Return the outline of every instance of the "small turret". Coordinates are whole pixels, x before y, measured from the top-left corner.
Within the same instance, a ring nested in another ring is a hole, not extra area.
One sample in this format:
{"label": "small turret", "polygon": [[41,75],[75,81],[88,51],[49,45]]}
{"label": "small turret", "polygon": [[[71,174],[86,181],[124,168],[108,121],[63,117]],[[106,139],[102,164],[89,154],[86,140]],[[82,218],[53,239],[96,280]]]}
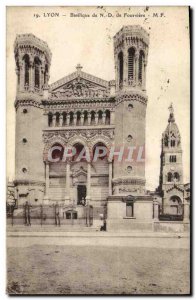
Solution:
{"label": "small turret", "polygon": [[133,89],[145,90],[146,80],[146,69],[148,53],[149,35],[141,26],[137,25],[138,26],[123,26],[121,30],[114,36],[114,51],[116,74],[116,82],[117,90],[126,89]]}
{"label": "small turret", "polygon": [[46,42],[43,41],[32,34],[23,34],[21,35],[17,35],[14,45],[14,50],[16,66],[17,82],[17,94],[23,92],[28,93],[26,92],[33,93],[42,93],[44,89],[48,87],[49,73],[50,66],[51,62],[51,52]]}

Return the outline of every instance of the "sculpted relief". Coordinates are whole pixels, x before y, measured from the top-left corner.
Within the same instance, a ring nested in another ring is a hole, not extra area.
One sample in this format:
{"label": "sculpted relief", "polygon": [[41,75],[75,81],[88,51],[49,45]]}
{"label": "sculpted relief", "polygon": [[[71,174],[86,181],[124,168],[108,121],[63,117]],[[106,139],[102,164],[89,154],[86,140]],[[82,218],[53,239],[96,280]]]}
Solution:
{"label": "sculpted relief", "polygon": [[53,99],[58,98],[91,98],[89,97],[98,98],[104,98],[108,96],[108,92],[106,88],[89,81],[86,80],[80,77],[77,77],[77,78],[67,83],[59,88],[58,90],[52,91],[51,96]]}

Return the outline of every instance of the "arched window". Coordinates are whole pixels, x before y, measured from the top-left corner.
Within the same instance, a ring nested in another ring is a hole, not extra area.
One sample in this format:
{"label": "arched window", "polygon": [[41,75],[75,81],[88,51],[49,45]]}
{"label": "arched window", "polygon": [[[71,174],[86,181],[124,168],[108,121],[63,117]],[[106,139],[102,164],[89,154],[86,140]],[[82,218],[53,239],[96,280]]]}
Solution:
{"label": "arched window", "polygon": [[139,81],[141,81],[142,83],[143,77],[143,66],[145,55],[144,57],[144,53],[141,49],[139,56],[139,70],[138,77]]}
{"label": "arched window", "polygon": [[165,135],[164,140],[164,144],[167,148],[168,144],[168,137],[169,136]]}
{"label": "arched window", "polygon": [[123,81],[123,54],[121,51],[118,55],[119,69],[119,83],[120,85]]}
{"label": "arched window", "polygon": [[16,63],[16,67],[17,77],[17,82],[19,86],[20,83],[20,71],[19,62],[15,56]]}
{"label": "arched window", "polygon": [[133,108],[133,104],[129,103],[128,105],[128,109],[130,112]]}
{"label": "arched window", "polygon": [[[76,162],[82,161],[86,161],[85,156],[86,158],[86,151],[84,149],[84,145],[82,145],[81,143],[77,143],[73,145],[73,151],[75,152],[76,152],[74,156],[73,154],[72,161],[78,161]],[[75,148],[75,151],[74,150]]]}
{"label": "arched window", "polygon": [[172,162],[176,162],[176,155],[170,155],[169,161]]}
{"label": "arched window", "polygon": [[78,111],[76,114],[77,115],[77,119],[76,124],[77,126],[81,125],[81,112]]}
{"label": "arched window", "polygon": [[48,115],[48,125],[49,127],[52,126],[52,115],[51,111]]}
{"label": "arched window", "polygon": [[108,110],[106,110],[106,120],[105,124],[109,125],[110,123],[110,111]]}
{"label": "arched window", "polygon": [[60,124],[59,125],[60,121],[60,113],[58,111],[56,114],[56,126],[59,126]]}
{"label": "arched window", "polygon": [[88,112],[86,111],[84,111],[84,125],[88,125]]}
{"label": "arched window", "polygon": [[108,150],[107,146],[103,143],[101,142],[99,142],[95,144],[93,148],[93,161],[105,160],[107,158],[108,154]]}
{"label": "arched window", "polygon": [[25,86],[29,86],[29,57],[26,53],[26,56],[25,54],[23,58],[24,62],[24,82]]}
{"label": "arched window", "polygon": [[180,179],[179,173],[177,172],[175,172],[174,175],[174,179],[175,181],[179,181]]}
{"label": "arched window", "polygon": [[127,166],[127,172],[130,173],[131,173],[132,169],[132,166]]}
{"label": "arched window", "polygon": [[38,57],[35,57],[34,64],[35,74],[34,72],[35,76],[35,86],[36,88],[40,88],[40,68],[41,62]]}
{"label": "arched window", "polygon": [[127,140],[129,142],[131,142],[132,138],[133,139],[132,135],[128,135]]}
{"label": "arched window", "polygon": [[173,177],[171,172],[169,172],[167,178],[168,176],[167,180],[168,178],[168,182],[172,182],[172,177]]}
{"label": "arched window", "polygon": [[74,113],[72,112],[69,113],[70,119],[70,124],[68,125],[73,125],[73,124],[74,120],[73,122],[74,118]]}
{"label": "arched window", "polygon": [[63,124],[61,125],[65,126],[66,124],[66,117],[67,115],[64,111],[63,113]]}
{"label": "arched window", "polygon": [[178,196],[175,195],[171,197],[169,201],[170,209],[170,214],[173,215],[181,215],[183,214],[183,210],[182,201]]}
{"label": "arched window", "polygon": [[95,123],[95,112],[93,110],[91,113],[91,124],[94,125]]}
{"label": "arched window", "polygon": [[102,124],[102,120],[103,112],[102,111],[98,111],[98,124]]}
{"label": "arched window", "polygon": [[133,80],[134,78],[134,66],[135,54],[135,50],[134,48],[130,48],[128,51],[128,79]]}
{"label": "arched window", "polygon": [[62,145],[58,143],[56,143],[51,147],[50,152],[51,150],[51,155],[52,159],[58,159],[58,161],[61,161],[63,158],[64,150]]}

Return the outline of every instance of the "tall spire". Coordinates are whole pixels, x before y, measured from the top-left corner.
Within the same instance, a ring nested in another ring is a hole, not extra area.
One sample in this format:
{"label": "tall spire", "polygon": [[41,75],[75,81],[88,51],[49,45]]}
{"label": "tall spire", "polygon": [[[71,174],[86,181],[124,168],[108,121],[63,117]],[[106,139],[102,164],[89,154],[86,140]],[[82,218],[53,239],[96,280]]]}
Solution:
{"label": "tall spire", "polygon": [[175,122],[174,113],[173,105],[171,102],[171,104],[168,109],[169,109],[170,113],[168,121],[169,123],[172,122],[172,123]]}

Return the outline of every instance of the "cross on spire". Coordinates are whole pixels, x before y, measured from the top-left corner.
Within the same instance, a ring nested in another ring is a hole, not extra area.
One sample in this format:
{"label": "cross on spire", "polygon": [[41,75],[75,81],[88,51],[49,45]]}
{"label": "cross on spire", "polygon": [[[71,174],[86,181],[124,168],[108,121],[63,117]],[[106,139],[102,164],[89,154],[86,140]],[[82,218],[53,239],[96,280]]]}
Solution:
{"label": "cross on spire", "polygon": [[175,122],[174,113],[173,105],[172,102],[168,108],[170,113],[169,117],[168,122]]}
{"label": "cross on spire", "polygon": [[172,102],[168,108],[171,114],[172,113],[174,112],[173,106],[173,103]]}
{"label": "cross on spire", "polygon": [[81,71],[83,67],[79,64],[77,64],[76,68],[79,73]]}

